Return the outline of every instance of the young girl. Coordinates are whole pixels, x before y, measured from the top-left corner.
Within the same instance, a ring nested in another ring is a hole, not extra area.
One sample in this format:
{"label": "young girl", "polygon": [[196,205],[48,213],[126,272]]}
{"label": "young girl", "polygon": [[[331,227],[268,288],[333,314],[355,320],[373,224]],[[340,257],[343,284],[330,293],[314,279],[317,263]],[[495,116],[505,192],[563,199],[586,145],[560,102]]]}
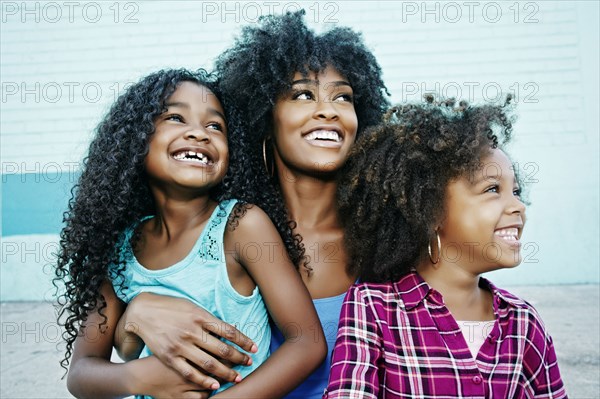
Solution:
{"label": "young girl", "polygon": [[455,109],[453,100],[437,105],[430,95],[424,105],[405,105],[392,110],[398,120],[379,126],[357,143],[344,169],[339,191],[340,213],[346,232],[346,242],[354,267],[359,269],[362,281],[348,292],[343,305],[326,398],[566,398],[552,342],[538,314],[530,304],[495,286],[479,275],[499,268],[511,268],[521,263],[520,239],[525,221],[525,207],[520,198],[521,189],[509,159],[499,143],[499,138],[509,139],[512,127],[505,107],[491,105],[472,107],[463,102]]}
{"label": "young girl", "polygon": [[[235,325],[255,342],[250,361],[238,368],[237,385],[210,386],[220,392],[214,397],[241,397],[278,396],[290,390],[322,361],[325,354],[323,339],[313,339],[314,330],[322,336],[317,316],[307,291],[285,252],[280,235],[264,212],[230,197],[220,186],[228,168],[229,158],[225,114],[207,74],[168,69],[149,75],[120,96],[98,128],[74,196],[69,205],[62,234],[57,279],[64,280],[67,289],[61,299],[66,320],[67,363],[72,350],[73,357],[68,379],[69,390],[76,396],[109,397],[142,394],[164,397],[202,397],[199,386],[186,380],[145,351],[142,358],[116,367],[109,362],[115,328],[126,303],[139,294],[149,292],[187,299],[206,309],[225,322]],[[270,333],[267,309],[278,325],[285,328],[286,342],[276,360],[268,362]],[[298,380],[272,380],[280,369],[300,375]],[[211,373],[211,364],[197,360],[196,365]]]}
{"label": "young girl", "polygon": [[[286,398],[320,399],[327,384],[330,367],[330,353],[334,346],[342,301],[348,288],[356,281],[356,272],[348,270],[342,230],[337,213],[337,174],[346,160],[356,138],[364,134],[366,128],[378,124],[388,106],[381,68],[359,34],[351,29],[339,26],[318,34],[307,27],[303,11],[262,17],[258,23],[244,27],[233,45],[218,58],[216,66],[227,111],[239,116],[232,119],[232,137],[230,149],[232,161],[244,166],[224,185],[234,187],[252,182],[254,189],[245,191],[243,199],[259,206],[271,217],[286,242],[301,238],[303,247],[300,251],[292,245],[287,246],[316,307],[329,349],[326,360]],[[201,334],[201,328],[190,321],[190,314],[197,314],[198,309],[183,302],[157,296],[140,296],[130,303],[123,317],[125,324],[134,323],[138,328],[137,332],[162,360],[168,363],[171,357],[190,359],[203,354],[202,349],[190,344],[185,332],[194,330]],[[280,331],[273,328],[271,349],[275,357],[281,351],[277,349],[285,341]],[[157,353],[170,342],[175,342],[170,351]],[[298,377],[279,374],[272,379]]]}

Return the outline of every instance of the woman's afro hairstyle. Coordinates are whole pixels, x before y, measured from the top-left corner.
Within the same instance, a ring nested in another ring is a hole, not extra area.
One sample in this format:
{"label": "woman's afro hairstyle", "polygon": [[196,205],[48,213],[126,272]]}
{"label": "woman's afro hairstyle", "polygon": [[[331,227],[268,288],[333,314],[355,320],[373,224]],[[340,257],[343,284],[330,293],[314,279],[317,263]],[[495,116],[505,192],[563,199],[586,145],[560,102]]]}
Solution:
{"label": "woman's afro hairstyle", "polygon": [[437,102],[432,95],[427,95],[425,103],[400,105],[391,109],[386,116],[386,122],[366,134],[358,141],[342,171],[338,189],[339,213],[345,232],[345,240],[352,263],[350,267],[366,281],[385,282],[396,281],[417,264],[435,233],[435,226],[443,219],[447,183],[462,176],[471,177],[481,166],[482,159],[494,148],[509,141],[512,130],[511,96],[501,105],[470,106],[464,101],[457,105],[453,99]]}
{"label": "woman's afro hairstyle", "polygon": [[[158,71],[142,79],[128,88],[115,102],[96,129],[78,181],[72,190],[72,197],[63,216],[64,227],[60,234],[60,246],[54,280],[54,284],[61,293],[58,298],[59,312],[59,323],[64,325],[63,337],[66,342],[66,354],[60,365],[67,367],[80,324],[86,320],[88,313],[98,308],[101,313],[107,304],[100,293],[101,284],[109,279],[109,265],[121,263],[118,250],[124,230],[142,217],[154,213],[154,202],[147,183],[144,162],[155,127],[155,119],[166,110],[165,102],[182,82],[189,81],[206,87],[214,92],[216,88],[211,76],[203,70],[195,72],[179,69]],[[118,274],[122,274],[123,268],[121,264]]]}
{"label": "woman's afro hairstyle", "polygon": [[233,47],[227,50],[217,59],[216,66],[224,101],[231,102],[233,107],[239,107],[253,133],[259,137],[260,141],[271,132],[272,110],[278,98],[290,89],[293,76],[296,72],[307,74],[311,71],[320,72],[329,66],[339,71],[341,75],[347,78],[354,91],[354,103],[359,123],[359,133],[366,127],[379,123],[389,103],[386,98],[387,90],[383,82],[381,69],[372,53],[363,42],[362,35],[347,27],[335,27],[318,36],[307,27],[303,18],[305,12],[302,10],[277,16],[271,15],[261,17],[258,24],[245,26]]}
{"label": "woman's afro hairstyle", "polygon": [[[237,166],[232,178],[227,180],[228,187],[247,187],[245,201],[259,205],[269,215],[283,237],[293,262],[299,266],[304,260],[301,238],[296,234],[290,242],[290,230],[295,225],[289,222],[283,199],[277,188],[278,183],[267,173],[263,159],[263,142],[273,131],[273,109],[278,98],[290,89],[293,76],[296,72],[307,74],[311,71],[320,72],[330,65],[347,78],[354,91],[354,103],[359,125],[358,134],[368,127],[378,124],[389,104],[386,97],[388,93],[383,82],[381,69],[374,56],[365,45],[360,34],[348,28],[336,27],[320,35],[316,34],[305,25],[302,11],[277,16],[271,15],[262,17],[258,23],[244,28],[232,47],[223,53],[216,61],[216,69],[225,107],[232,115],[230,126],[230,150],[231,164]],[[270,160],[272,156],[267,145],[267,156]]]}

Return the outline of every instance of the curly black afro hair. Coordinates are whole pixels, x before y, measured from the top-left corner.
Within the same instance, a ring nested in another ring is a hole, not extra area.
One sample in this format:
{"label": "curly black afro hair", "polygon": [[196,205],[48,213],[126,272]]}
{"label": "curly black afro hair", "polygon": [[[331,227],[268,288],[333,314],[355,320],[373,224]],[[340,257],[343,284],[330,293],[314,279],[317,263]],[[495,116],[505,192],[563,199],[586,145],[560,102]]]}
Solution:
{"label": "curly black afro hair", "polygon": [[[99,292],[102,282],[109,279],[109,264],[120,265],[120,275],[124,266],[119,258],[118,250],[123,231],[144,216],[155,213],[154,201],[148,186],[145,173],[144,160],[148,152],[150,139],[155,129],[154,120],[166,110],[165,102],[182,82],[187,81],[202,85],[215,92],[216,86],[211,75],[202,70],[193,72],[182,70],[163,70],[149,75],[127,89],[116,101],[97,127],[84,162],[81,176],[72,190],[72,197],[63,218],[64,226],[60,235],[60,247],[54,281],[54,285],[61,291],[58,301],[59,307],[59,323],[64,325],[63,337],[66,342],[66,354],[60,365],[67,367],[80,324],[87,319],[87,314],[98,307],[101,313],[107,303]],[[218,188],[210,194],[217,199],[220,195]]]}
{"label": "curly black afro hair", "polygon": [[[334,68],[347,78],[353,89],[355,108],[358,120],[358,136],[368,127],[378,124],[389,104],[386,95],[389,95],[382,79],[382,71],[371,51],[365,46],[361,35],[348,28],[337,27],[319,35],[307,28],[303,19],[304,10],[277,16],[271,15],[262,17],[258,24],[244,27],[235,44],[217,59],[216,69],[225,107],[234,115],[230,127],[231,136],[230,155],[232,162],[243,166],[228,183],[234,186],[250,182],[256,190],[243,200],[259,205],[269,215],[281,234],[286,237],[295,225],[289,219],[277,182],[269,176],[264,165],[262,148],[263,142],[273,131],[273,109],[277,99],[291,88],[292,78],[295,73],[321,72],[328,66]],[[296,265],[306,264],[300,235],[295,235],[294,242],[285,242],[291,258]]]}
{"label": "curly black afro hair", "polygon": [[342,170],[338,190],[339,213],[345,232],[345,240],[352,263],[351,268],[359,274],[364,281],[381,282],[396,281],[418,263],[434,234],[435,227],[443,217],[447,183],[461,176],[472,176],[481,166],[481,161],[491,150],[510,141],[513,120],[510,95],[503,105],[469,106],[465,101],[457,105],[453,99],[437,103],[432,95],[427,95],[425,103],[396,106],[389,111],[385,123],[375,128],[357,142]]}

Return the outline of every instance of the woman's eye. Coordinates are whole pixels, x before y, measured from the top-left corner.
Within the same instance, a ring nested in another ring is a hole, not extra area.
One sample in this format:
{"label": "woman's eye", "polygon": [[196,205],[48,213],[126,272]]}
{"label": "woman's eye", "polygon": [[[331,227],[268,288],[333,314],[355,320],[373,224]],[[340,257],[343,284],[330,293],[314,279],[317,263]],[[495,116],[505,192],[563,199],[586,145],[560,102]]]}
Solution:
{"label": "woman's eye", "polygon": [[293,95],[293,99],[298,100],[310,100],[314,99],[314,97],[312,93],[308,91],[303,91],[296,93]]}
{"label": "woman's eye", "polygon": [[184,118],[179,115],[175,114],[170,114],[172,115],[169,115],[164,119],[178,122],[184,122]]}
{"label": "woman's eye", "polygon": [[346,102],[353,103],[353,96],[349,94],[342,94],[334,98],[334,101],[337,102]]}

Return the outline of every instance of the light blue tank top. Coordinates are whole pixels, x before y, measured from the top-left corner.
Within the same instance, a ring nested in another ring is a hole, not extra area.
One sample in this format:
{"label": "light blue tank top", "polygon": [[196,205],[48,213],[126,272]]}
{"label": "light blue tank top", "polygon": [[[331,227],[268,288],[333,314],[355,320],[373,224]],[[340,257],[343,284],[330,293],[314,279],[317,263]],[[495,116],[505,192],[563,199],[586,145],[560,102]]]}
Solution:
{"label": "light blue tank top", "polygon": [[[127,230],[121,252],[122,259],[127,263],[122,278],[116,278],[114,266],[111,270],[111,276],[116,294],[122,300],[127,303],[142,292],[146,292],[188,299],[223,321],[232,324],[254,341],[258,347],[258,352],[250,355],[253,361],[252,366],[237,366],[233,368],[245,377],[263,363],[269,355],[269,346],[271,335],[268,313],[257,286],[250,296],[242,296],[232,286],[228,277],[224,251],[223,238],[229,215],[237,201],[229,200],[220,203],[213,212],[200,236],[189,254],[182,260],[173,265],[161,270],[148,270],[138,262],[134,255],[129,242],[135,226]],[[140,357],[145,357],[152,353],[145,347]],[[223,384],[217,392],[227,389],[232,384]],[[121,289],[121,282],[125,282],[125,289]]]}
{"label": "light blue tank top", "polygon": [[[339,317],[343,301],[346,294],[345,292],[337,296],[325,298],[314,299],[313,302],[322,326],[327,344],[327,357],[319,367],[299,386],[284,398],[288,399],[321,399],[324,391],[327,386],[330,371],[331,359],[331,355],[335,344],[338,328]],[[285,340],[281,332],[272,324],[272,335],[270,348],[272,353],[280,347]]]}

